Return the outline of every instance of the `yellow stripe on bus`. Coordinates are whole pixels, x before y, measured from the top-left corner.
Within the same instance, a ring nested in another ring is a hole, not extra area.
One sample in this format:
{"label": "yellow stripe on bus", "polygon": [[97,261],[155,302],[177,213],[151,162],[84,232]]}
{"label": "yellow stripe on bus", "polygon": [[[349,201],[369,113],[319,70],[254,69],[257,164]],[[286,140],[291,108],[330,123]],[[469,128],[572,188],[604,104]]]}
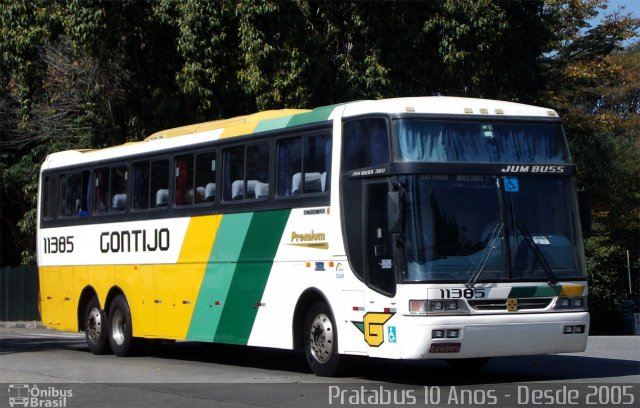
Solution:
{"label": "yellow stripe on bus", "polygon": [[178,260],[177,265],[156,265],[155,270],[156,296],[155,303],[156,319],[156,332],[159,337],[163,337],[181,340],[186,339],[193,312],[209,258],[222,217],[222,215],[214,215],[210,216],[196,217],[191,218],[185,237]]}
{"label": "yellow stripe on bus", "polygon": [[283,109],[281,110],[274,110],[261,112],[249,115],[246,116],[241,122],[225,128],[220,137],[222,139],[231,137],[251,134],[258,124],[262,121],[270,119],[273,119],[300,113],[307,112],[307,110],[293,109]]}

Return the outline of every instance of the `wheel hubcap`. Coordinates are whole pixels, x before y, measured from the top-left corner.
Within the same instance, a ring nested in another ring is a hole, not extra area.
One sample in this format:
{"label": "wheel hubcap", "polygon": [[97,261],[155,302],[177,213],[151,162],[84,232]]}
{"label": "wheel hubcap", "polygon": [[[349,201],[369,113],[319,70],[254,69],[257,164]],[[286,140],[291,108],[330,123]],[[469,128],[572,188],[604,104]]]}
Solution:
{"label": "wheel hubcap", "polygon": [[124,343],[125,336],[126,324],[122,310],[118,308],[114,312],[112,319],[111,335],[116,344],[121,345]]}
{"label": "wheel hubcap", "polygon": [[334,337],[332,324],[330,318],[326,315],[320,312],[314,319],[311,325],[310,334],[310,348],[312,353],[316,360],[322,363],[326,363],[330,358],[333,352]]}
{"label": "wheel hubcap", "polygon": [[98,343],[100,340],[102,332],[101,330],[102,323],[100,310],[96,307],[91,309],[91,310],[88,316],[86,327],[87,333],[90,339],[94,343]]}

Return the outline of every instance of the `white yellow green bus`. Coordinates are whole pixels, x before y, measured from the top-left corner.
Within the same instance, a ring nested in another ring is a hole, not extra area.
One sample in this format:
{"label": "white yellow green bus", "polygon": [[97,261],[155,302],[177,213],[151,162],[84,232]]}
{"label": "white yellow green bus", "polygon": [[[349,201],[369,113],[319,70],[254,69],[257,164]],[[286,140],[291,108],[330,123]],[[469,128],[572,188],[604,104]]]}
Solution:
{"label": "white yellow green bus", "polygon": [[453,365],[481,366],[489,357],[584,351],[588,335],[587,285],[575,183],[575,172],[558,114],[550,109],[500,101],[443,97],[416,97],[345,103],[308,110],[277,110],[161,131],[142,141],[105,149],[68,151],[48,155],[41,169],[37,247],[40,278],[40,309],[43,323],[54,329],[85,332],[89,349],[96,354],[130,355],[148,339],[212,342],[305,351],[310,368],[318,375],[338,374],[349,355],[402,359],[446,359]]}

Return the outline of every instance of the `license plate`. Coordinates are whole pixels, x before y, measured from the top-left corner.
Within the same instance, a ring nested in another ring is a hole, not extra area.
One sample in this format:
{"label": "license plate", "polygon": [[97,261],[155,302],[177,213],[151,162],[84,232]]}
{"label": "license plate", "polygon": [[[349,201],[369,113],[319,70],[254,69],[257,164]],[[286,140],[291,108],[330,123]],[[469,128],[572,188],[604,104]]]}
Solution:
{"label": "license plate", "polygon": [[461,347],[461,343],[435,343],[431,344],[429,352],[432,353],[452,353],[459,352]]}

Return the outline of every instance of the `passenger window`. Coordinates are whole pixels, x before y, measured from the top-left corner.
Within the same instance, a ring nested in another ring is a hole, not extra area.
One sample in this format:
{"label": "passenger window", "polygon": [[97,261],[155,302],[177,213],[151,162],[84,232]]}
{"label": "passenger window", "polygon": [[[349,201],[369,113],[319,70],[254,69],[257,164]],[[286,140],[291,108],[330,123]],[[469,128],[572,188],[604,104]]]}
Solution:
{"label": "passenger window", "polygon": [[134,162],[132,166],[133,178],[133,209],[137,210],[149,208],[150,196],[149,182],[150,176],[150,161]]}
{"label": "passenger window", "polygon": [[277,195],[282,196],[289,196],[293,194],[293,180],[296,173],[299,179],[302,169],[302,137],[293,138],[280,140],[277,145],[278,159]]}
{"label": "passenger window", "polygon": [[348,171],[356,169],[380,165],[389,162],[389,150],[387,132],[387,123],[385,119],[379,118],[374,119],[357,120],[346,122],[344,128],[343,171]]}
{"label": "passenger window", "polygon": [[169,160],[157,160],[155,161],[151,161],[150,178],[150,192],[151,196],[150,205],[151,208],[167,208],[169,200]]}
{"label": "passenger window", "polygon": [[224,200],[264,199],[268,198],[269,192],[269,142],[245,146],[240,146],[227,149],[224,153],[224,192],[223,196]]}
{"label": "passenger window", "polygon": [[195,192],[194,196],[196,204],[204,202],[214,202],[216,195],[216,156],[215,152],[208,152],[210,153],[197,154],[195,162]]}
{"label": "passenger window", "polygon": [[174,164],[175,166],[175,195],[174,202],[178,206],[194,204],[194,197],[197,193],[194,189],[193,182],[194,184],[194,159],[193,154],[189,154],[176,157]]}
{"label": "passenger window", "polygon": [[110,173],[110,210],[116,212],[122,212],[126,210],[127,204],[127,166],[120,166],[118,167],[112,167]]}
{"label": "passenger window", "polygon": [[87,200],[89,171],[73,173],[60,176],[60,193],[61,203],[59,216],[63,217],[84,217],[88,216],[88,204]]}
{"label": "passenger window", "polygon": [[60,175],[58,183],[59,187],[59,197],[60,201],[59,210],[59,216],[62,217],[67,216],[66,190],[67,186],[67,180],[66,182],[67,176],[65,175]]}
{"label": "passenger window", "polygon": [[262,144],[251,145],[247,146],[246,159],[246,183],[245,198],[266,199],[269,195],[269,143],[260,143]]}
{"label": "passenger window", "polygon": [[239,146],[227,149],[224,151],[224,200],[234,200],[243,199],[244,195],[244,146]]}
{"label": "passenger window", "polygon": [[94,214],[105,214],[108,212],[109,204],[109,167],[94,169],[94,205],[93,210]]}
{"label": "passenger window", "polygon": [[42,216],[43,220],[50,220],[54,218],[55,214],[53,207],[53,197],[52,199],[53,191],[53,185],[54,177],[45,176],[42,187]]}
{"label": "passenger window", "polygon": [[284,196],[324,192],[329,190],[331,146],[331,140],[328,134],[285,139],[278,142],[278,196]]}
{"label": "passenger window", "polygon": [[331,152],[331,140],[328,134],[310,136],[305,138],[304,161],[304,174],[305,174],[302,193],[312,193],[329,191],[329,176]]}

